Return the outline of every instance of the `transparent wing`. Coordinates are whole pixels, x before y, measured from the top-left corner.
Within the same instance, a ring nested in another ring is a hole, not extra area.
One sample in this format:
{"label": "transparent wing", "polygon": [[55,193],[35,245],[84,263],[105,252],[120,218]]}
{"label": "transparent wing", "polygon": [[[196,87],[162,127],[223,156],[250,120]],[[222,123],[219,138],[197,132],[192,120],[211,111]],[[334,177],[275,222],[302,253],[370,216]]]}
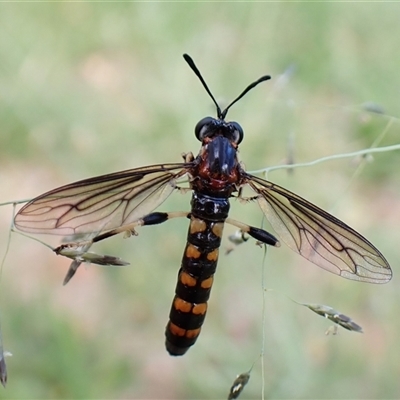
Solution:
{"label": "transparent wing", "polygon": [[96,234],[128,224],[139,219],[156,208],[171,194],[175,187],[175,181],[186,173],[185,164],[178,163],[174,164],[162,164],[123,171],[87,179],[70,184],[50,191],[34,199],[24,206],[17,214],[15,218],[15,226],[21,231],[33,233],[61,235],[65,236],[87,234],[95,232]]}
{"label": "transparent wing", "polygon": [[258,195],[257,200],[263,212],[282,240],[293,250],[317,265],[333,273],[349,279],[375,283],[384,283],[389,281],[392,276],[391,268],[382,254],[367,239],[338,219],[297,195],[279,186],[265,180],[246,174],[248,179],[247,183]]}

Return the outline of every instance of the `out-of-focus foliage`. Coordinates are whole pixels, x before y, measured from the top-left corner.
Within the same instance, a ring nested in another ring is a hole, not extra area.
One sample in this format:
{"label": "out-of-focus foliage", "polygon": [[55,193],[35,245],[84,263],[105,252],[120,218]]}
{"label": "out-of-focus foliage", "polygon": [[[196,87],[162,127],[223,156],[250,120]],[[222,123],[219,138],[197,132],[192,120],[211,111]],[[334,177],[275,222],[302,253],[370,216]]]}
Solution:
{"label": "out-of-focus foliage", "polygon": [[[216,114],[211,101],[181,56],[185,52],[191,54],[221,106],[228,103],[249,83],[265,73],[274,78],[251,92],[230,110],[228,118],[240,122],[246,134],[239,155],[249,170],[282,163],[289,159],[299,162],[370,147],[388,126],[389,116],[400,117],[399,90],[400,86],[398,41],[400,4],[392,3],[139,3],[64,2],[60,3],[4,3],[0,4],[0,202],[27,199],[74,180],[148,164],[180,161],[182,152],[198,152],[199,145],[194,136],[194,125],[204,116]],[[269,178],[327,209],[369,238],[387,257],[395,272],[392,282],[381,286],[345,281],[302,260],[285,247],[269,249],[263,265],[263,251],[250,240],[221,257],[204,327],[197,344],[182,358],[171,358],[164,349],[164,332],[189,222],[176,220],[157,226],[138,229],[139,236],[126,239],[116,237],[99,245],[97,252],[123,258],[132,265],[124,268],[81,267],[65,288],[61,284],[70,263],[38,243],[14,233],[1,277],[0,312],[4,350],[14,355],[7,359],[8,388],[0,390],[0,399],[111,398],[150,399],[225,398],[238,371],[245,371],[259,355],[265,328],[264,377],[257,362],[242,398],[260,398],[263,378],[266,398],[397,398],[400,394],[398,340],[400,334],[398,273],[400,216],[399,153],[376,154],[356,180],[351,180],[360,160],[339,160],[308,168],[270,173]],[[329,323],[292,303],[262,290],[262,267],[267,285],[305,303],[332,304],[362,325],[363,336],[341,330],[339,336],[323,335]],[[257,226],[263,222],[256,204],[243,205],[233,201],[231,217]],[[4,205],[0,209],[0,250],[5,251],[13,207]],[[160,210],[188,210],[190,195],[174,194]],[[400,126],[396,118],[379,145],[399,143]],[[379,105],[386,115],[365,110],[364,103]],[[45,240],[56,247],[59,238],[46,236]],[[226,227],[226,237],[236,229]]]}

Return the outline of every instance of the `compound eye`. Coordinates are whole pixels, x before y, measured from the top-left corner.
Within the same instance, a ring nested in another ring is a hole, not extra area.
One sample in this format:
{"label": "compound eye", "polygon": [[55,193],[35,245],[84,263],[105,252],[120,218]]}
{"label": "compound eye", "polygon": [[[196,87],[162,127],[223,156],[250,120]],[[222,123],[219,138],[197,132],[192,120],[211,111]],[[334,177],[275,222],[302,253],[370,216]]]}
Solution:
{"label": "compound eye", "polygon": [[242,127],[236,122],[230,122],[229,124],[232,128],[232,139],[234,143],[238,144],[243,140],[244,134]]}
{"label": "compound eye", "polygon": [[198,122],[195,128],[195,134],[196,138],[200,141],[203,141],[204,138],[207,137],[210,131],[210,126],[214,123],[215,119],[215,118],[210,117],[206,117],[204,118]]}

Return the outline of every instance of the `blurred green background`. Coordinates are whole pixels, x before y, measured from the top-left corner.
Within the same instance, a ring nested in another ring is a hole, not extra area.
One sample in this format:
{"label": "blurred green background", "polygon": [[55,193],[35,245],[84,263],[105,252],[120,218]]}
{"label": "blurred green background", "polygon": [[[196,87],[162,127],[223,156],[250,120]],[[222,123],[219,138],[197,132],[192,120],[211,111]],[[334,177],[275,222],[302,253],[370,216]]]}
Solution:
{"label": "blurred green background", "polygon": [[[246,135],[239,154],[249,171],[281,164],[293,158],[296,163],[367,148],[390,126],[380,145],[398,144],[400,127],[396,117],[400,116],[400,76],[399,72],[400,4],[346,3],[79,3],[0,4],[0,202],[32,198],[50,189],[83,178],[149,164],[181,161],[181,153],[200,149],[192,130],[201,117],[216,114],[212,103],[181,55],[186,51],[193,57],[218,101],[225,105],[250,82],[264,74],[272,74],[273,80],[261,85],[231,109],[228,117],[241,123]],[[387,285],[370,285],[345,280],[321,270],[284,247],[269,250],[263,264],[263,251],[250,241],[224,256],[228,242],[225,238],[205,325],[196,345],[182,358],[171,358],[164,349],[164,333],[186,236],[188,220],[174,220],[156,227],[140,229],[138,237],[123,240],[120,236],[98,245],[97,252],[123,257],[132,264],[125,268],[82,267],[66,287],[61,284],[70,262],[53,254],[43,245],[14,233],[1,277],[0,312],[4,347],[14,355],[7,359],[9,381],[6,390],[0,389],[0,399],[81,399],[110,398],[151,399],[225,399],[234,378],[256,362],[242,399],[260,399],[263,380],[266,399],[375,399],[400,397],[400,295],[397,262],[399,255],[400,192],[398,175],[400,152],[376,154],[356,179],[352,178],[361,159],[346,159],[327,162],[314,167],[270,173],[269,178],[329,210],[365,235],[384,253],[394,269],[394,279]],[[331,324],[276,292],[266,292],[263,310],[262,274],[267,286],[302,302],[327,304],[350,316],[364,328],[364,335],[340,329],[337,336],[323,334]],[[263,217],[256,204],[243,205],[233,201],[231,217],[260,227]],[[4,255],[12,214],[12,205],[0,206],[0,251]],[[159,210],[188,210],[190,195],[174,194]],[[365,112],[364,103],[378,104],[387,115]],[[265,328],[264,376],[258,360]],[[46,242],[57,245],[59,237],[45,237]],[[225,237],[235,230],[226,226]]]}

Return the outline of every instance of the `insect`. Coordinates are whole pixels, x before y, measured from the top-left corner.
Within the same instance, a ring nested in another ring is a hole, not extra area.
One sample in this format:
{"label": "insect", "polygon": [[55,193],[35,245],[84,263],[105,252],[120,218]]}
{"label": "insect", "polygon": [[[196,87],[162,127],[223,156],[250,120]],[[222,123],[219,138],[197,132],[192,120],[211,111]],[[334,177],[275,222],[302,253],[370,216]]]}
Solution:
{"label": "insect", "polygon": [[[172,355],[183,355],[197,340],[206,314],[208,301],[217,265],[219,248],[225,222],[232,224],[247,234],[266,244],[277,247],[281,244],[276,237],[266,231],[228,218],[231,197],[242,197],[242,189],[247,185],[255,192],[251,200],[256,201],[282,241],[293,250],[313,263],[333,273],[349,279],[374,283],[384,283],[390,281],[392,274],[391,269],[384,257],[367,239],[338,219],[297,195],[273,183],[247,173],[238,160],[237,152],[244,135],[242,128],[238,123],[225,121],[228,110],[256,85],[271,78],[265,75],[251,84],[222,111],[190,56],[185,53],[184,58],[196,75],[216,106],[217,118],[207,117],[200,120],[195,127],[196,138],[202,143],[197,158],[191,153],[185,154],[183,163],[159,164],[104,175],[76,182],[50,191],[32,200],[19,211],[15,218],[15,225],[19,230],[32,233],[71,236],[78,240],[57,247],[54,252],[75,258],[66,281],[74,274],[82,260],[102,264],[118,264],[121,260],[109,256],[89,257],[86,252],[92,244],[123,232],[130,234],[139,226],[159,224],[176,217],[186,217],[190,219],[187,240],[178,276],[176,289],[166,330],[166,349]],[[153,212],[171,193],[180,189],[178,185],[182,177],[187,177],[192,194],[190,212]]]}

